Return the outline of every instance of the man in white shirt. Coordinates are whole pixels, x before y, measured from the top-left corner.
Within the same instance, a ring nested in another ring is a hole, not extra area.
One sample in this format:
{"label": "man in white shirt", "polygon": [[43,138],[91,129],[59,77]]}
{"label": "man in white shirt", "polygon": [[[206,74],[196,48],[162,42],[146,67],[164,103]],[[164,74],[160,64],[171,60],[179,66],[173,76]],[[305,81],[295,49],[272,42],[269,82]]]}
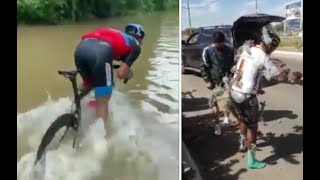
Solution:
{"label": "man in white shirt", "polygon": [[256,45],[245,51],[243,51],[237,64],[236,72],[233,78],[230,92],[231,100],[240,112],[242,121],[240,122],[241,134],[241,139],[242,149],[245,149],[244,145],[247,141],[246,147],[248,148],[247,163],[247,167],[253,169],[261,169],[265,167],[266,163],[259,161],[255,159],[255,146],[258,128],[259,112],[259,106],[257,96],[259,90],[261,76],[265,76],[269,80],[273,78],[279,81],[286,80],[288,75],[287,72],[278,67],[270,61],[269,56],[278,46],[280,42],[280,38],[274,33],[268,31],[263,33],[260,39],[254,41]]}

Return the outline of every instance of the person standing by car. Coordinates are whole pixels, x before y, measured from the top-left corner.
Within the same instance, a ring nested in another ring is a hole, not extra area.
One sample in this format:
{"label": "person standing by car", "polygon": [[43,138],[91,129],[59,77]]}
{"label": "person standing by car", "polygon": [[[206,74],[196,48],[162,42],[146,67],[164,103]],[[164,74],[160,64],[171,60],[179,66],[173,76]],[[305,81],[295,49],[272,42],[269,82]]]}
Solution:
{"label": "person standing by car", "polygon": [[[224,86],[223,81],[222,82],[224,76],[229,76],[232,74],[231,70],[234,64],[235,52],[233,47],[225,43],[226,37],[222,32],[218,31],[213,34],[213,44],[208,46],[203,49],[202,57],[203,61],[200,66],[201,74],[203,78],[207,85],[207,89],[213,89],[217,86]],[[219,121],[220,109],[218,105],[217,98],[215,93],[213,93],[209,101],[209,105],[212,109],[214,119],[216,124],[215,129],[215,135],[221,135],[221,129]],[[225,112],[225,118],[228,122],[229,113]]]}
{"label": "person standing by car", "polygon": [[200,68],[201,72],[201,74],[209,89],[213,89],[216,85],[218,85],[222,83],[222,78],[226,75],[231,75],[231,70],[234,64],[234,62],[235,52],[233,47],[225,43],[225,36],[222,32],[218,31],[218,32],[213,33],[213,44],[212,44],[208,46],[203,49],[202,57],[203,61]]}
{"label": "person standing by car", "polygon": [[[223,86],[222,78],[227,75],[232,75],[231,70],[234,64],[235,51],[233,47],[225,43],[226,37],[222,32],[218,31],[213,34],[213,44],[210,45],[204,48],[202,54],[202,59],[203,61],[200,67],[201,74],[209,89],[213,89],[217,86]],[[214,94],[213,94],[209,103],[211,107],[215,107],[217,115],[216,119],[217,121],[220,113],[220,109],[217,102],[216,103],[216,98]]]}

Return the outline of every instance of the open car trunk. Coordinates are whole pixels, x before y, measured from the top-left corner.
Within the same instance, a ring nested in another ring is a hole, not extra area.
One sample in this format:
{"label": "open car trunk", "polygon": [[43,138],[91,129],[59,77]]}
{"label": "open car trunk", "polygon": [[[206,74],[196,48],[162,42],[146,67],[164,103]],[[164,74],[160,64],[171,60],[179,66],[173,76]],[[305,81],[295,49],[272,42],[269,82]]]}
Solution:
{"label": "open car trunk", "polygon": [[246,40],[253,39],[259,33],[261,33],[261,29],[266,25],[273,22],[282,22],[285,18],[283,17],[265,14],[249,14],[251,15],[246,15],[242,16],[236,20],[233,24],[233,28],[232,28],[234,43],[235,48],[238,48],[243,45],[243,44]]}

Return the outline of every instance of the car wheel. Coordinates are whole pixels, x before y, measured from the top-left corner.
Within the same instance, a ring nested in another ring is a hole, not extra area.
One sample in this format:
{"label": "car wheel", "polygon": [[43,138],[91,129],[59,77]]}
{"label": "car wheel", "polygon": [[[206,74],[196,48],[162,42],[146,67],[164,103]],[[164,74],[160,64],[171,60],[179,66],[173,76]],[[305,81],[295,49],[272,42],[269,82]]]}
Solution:
{"label": "car wheel", "polygon": [[181,67],[181,73],[184,74],[186,73],[186,70],[184,64],[182,64]]}

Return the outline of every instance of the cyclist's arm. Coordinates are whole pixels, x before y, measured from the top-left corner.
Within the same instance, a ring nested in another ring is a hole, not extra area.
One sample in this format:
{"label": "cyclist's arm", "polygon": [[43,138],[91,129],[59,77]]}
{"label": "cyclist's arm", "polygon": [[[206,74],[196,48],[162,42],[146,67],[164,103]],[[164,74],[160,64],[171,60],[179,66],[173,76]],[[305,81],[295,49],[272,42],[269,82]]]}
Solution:
{"label": "cyclist's arm", "polygon": [[279,81],[283,81],[286,80],[287,76],[287,73],[283,70],[277,66],[271,61],[269,57],[265,57],[264,62],[264,67],[266,71],[265,78],[266,76],[267,80],[271,80],[271,78]]}
{"label": "cyclist's arm", "polygon": [[132,78],[132,72],[130,68],[139,56],[141,52],[141,49],[136,42],[132,44],[131,45],[132,48],[131,51],[127,56],[123,57],[122,62],[123,62],[117,72],[117,75],[119,79],[123,79],[125,80],[124,83],[125,83],[130,79]]}
{"label": "cyclist's arm", "polygon": [[141,52],[141,50],[140,46],[136,45],[138,44],[133,44],[135,45],[132,45],[132,50],[124,59],[123,63],[127,64],[130,68],[139,56]]}

